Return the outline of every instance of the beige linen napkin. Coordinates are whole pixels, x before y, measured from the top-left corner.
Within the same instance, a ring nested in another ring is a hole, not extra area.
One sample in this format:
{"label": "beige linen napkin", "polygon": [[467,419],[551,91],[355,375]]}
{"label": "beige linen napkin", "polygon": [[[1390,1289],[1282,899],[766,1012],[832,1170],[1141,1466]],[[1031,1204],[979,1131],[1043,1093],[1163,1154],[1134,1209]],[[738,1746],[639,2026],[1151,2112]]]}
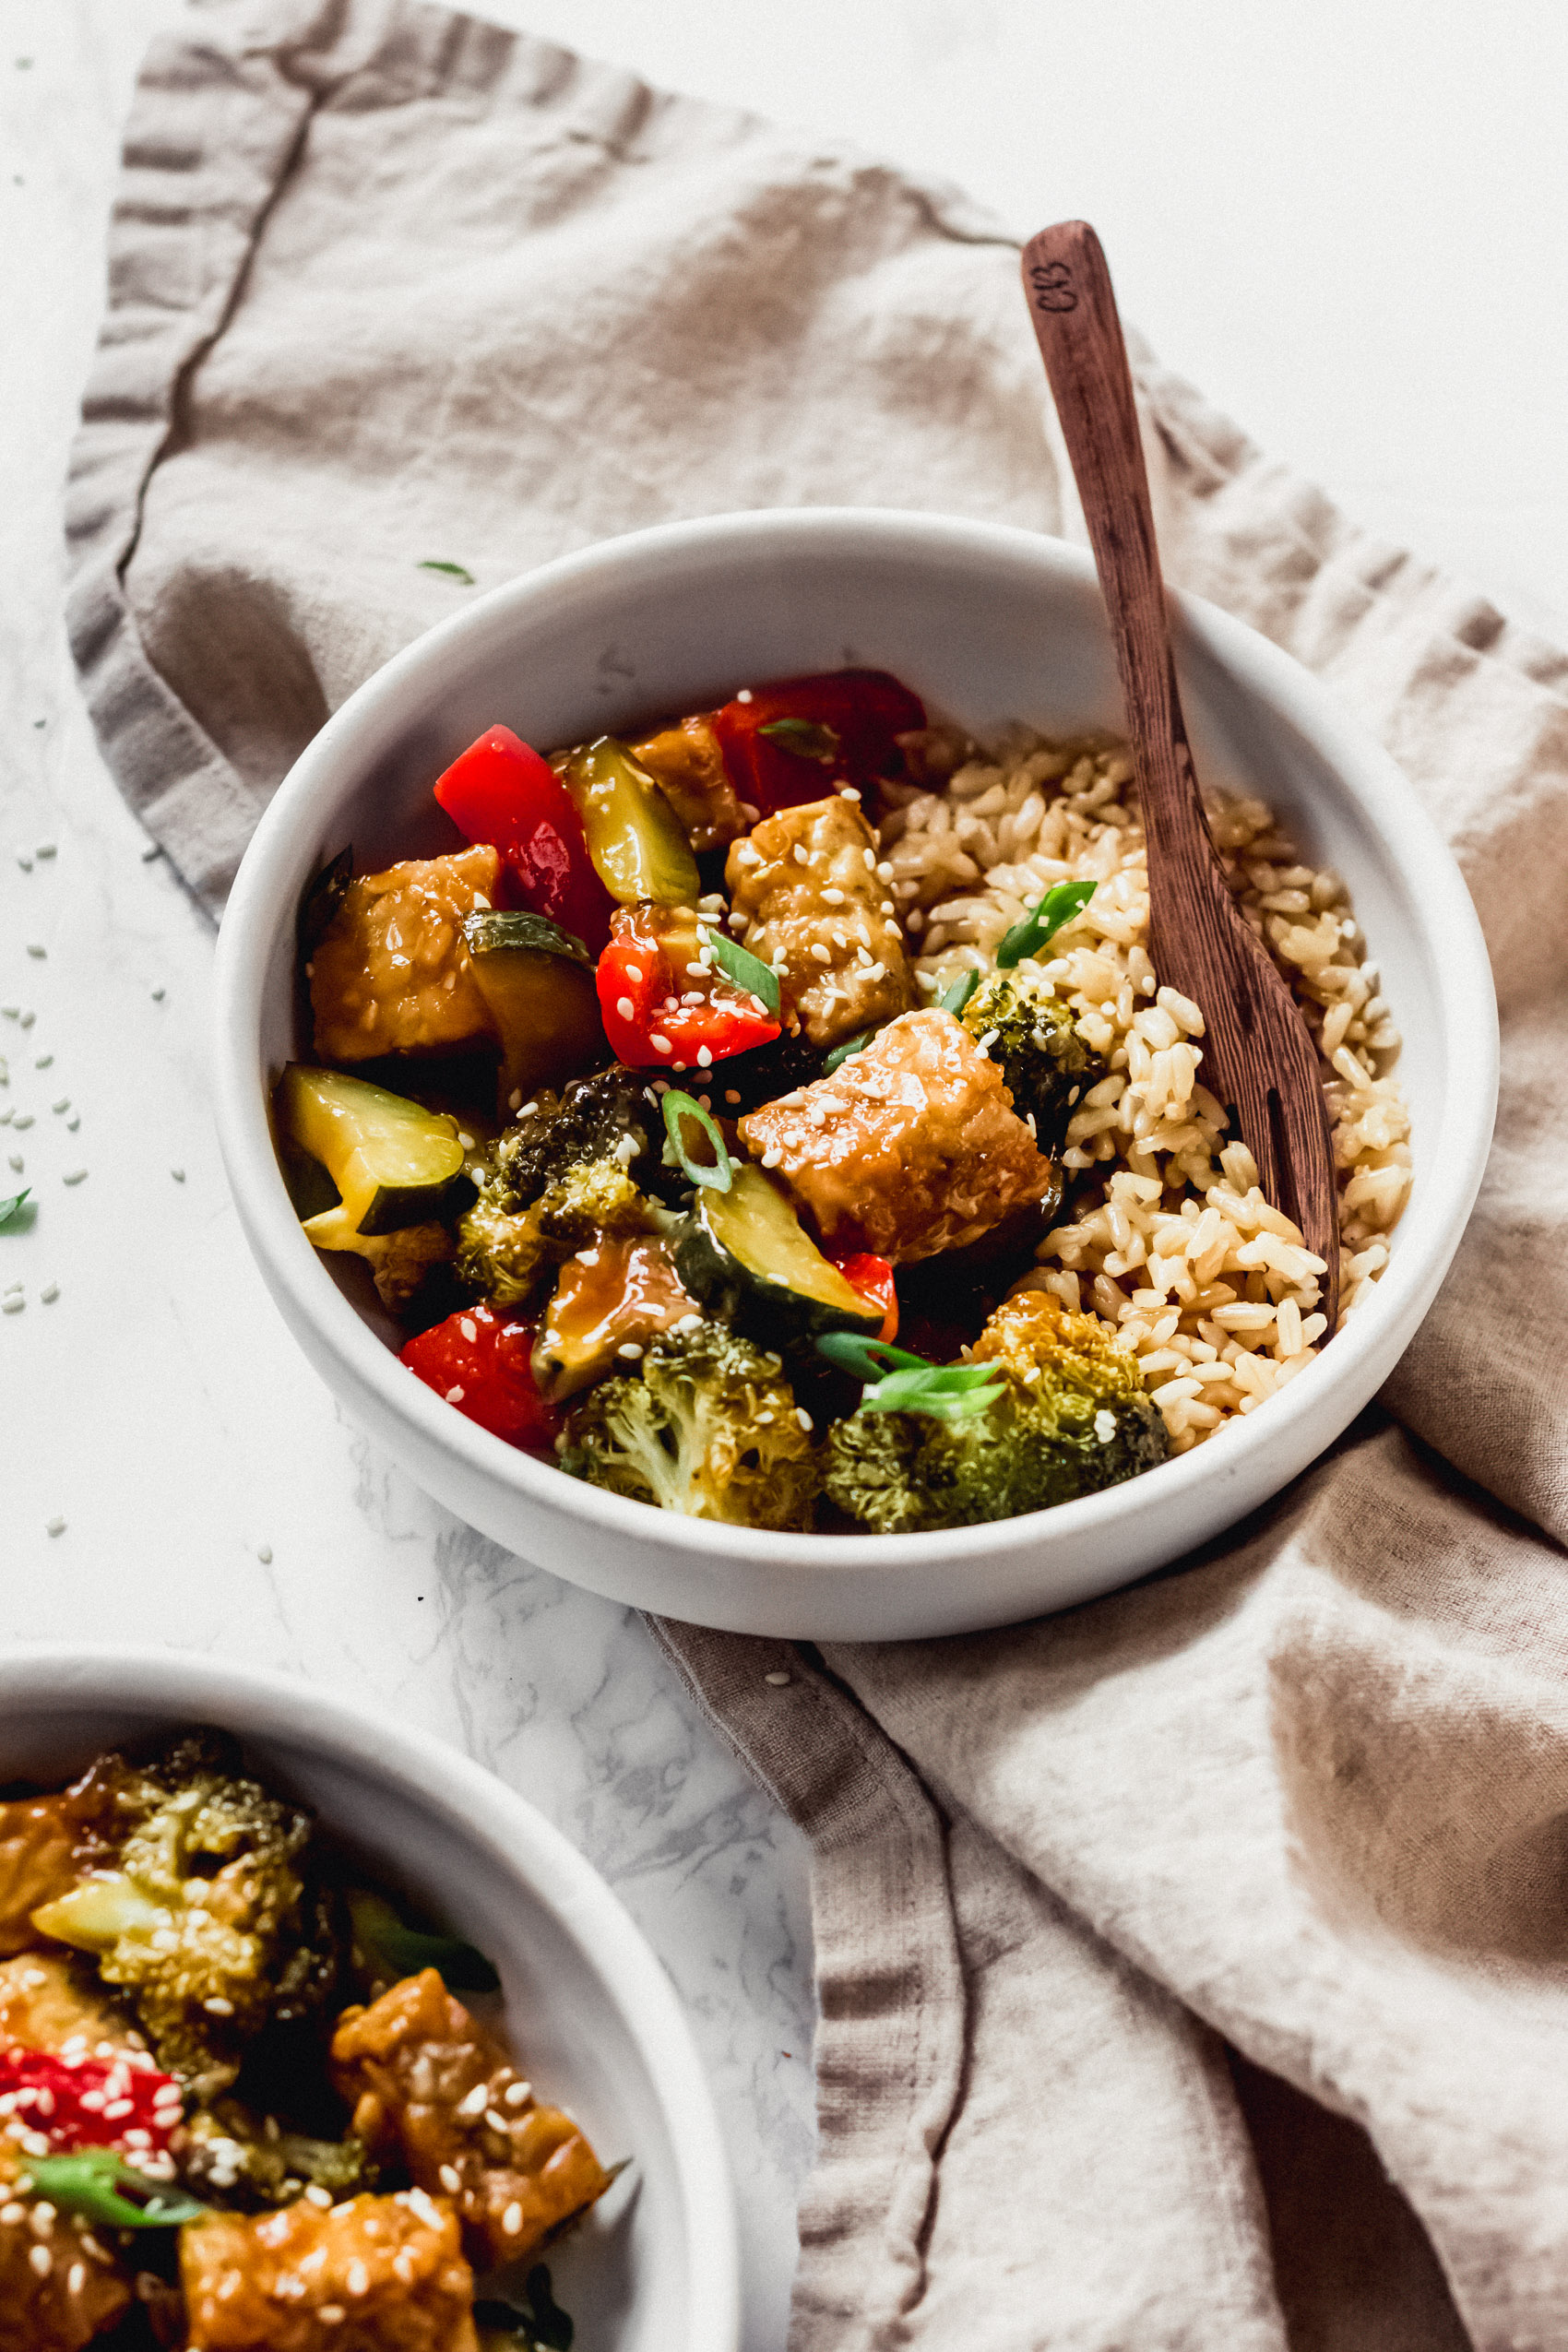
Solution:
{"label": "beige linen napkin", "polygon": [[[1402,761],[1462,860],[1494,954],[1504,1027],[1504,1087],[1493,1167],[1452,1277],[1378,1408],[1275,1507],[1177,1573],[1058,1620],[968,1640],[813,1653],[665,1624],[660,1637],[708,1709],[814,1842],[820,2157],[802,2205],[794,2351],[1422,2352],[1568,2348],[1568,1654],[1564,1043],[1568,1041],[1568,661],[1434,573],[1361,534],[1139,350],[1137,371],[1169,568],[1313,667]],[[422,561],[460,563],[484,586],[591,539],[671,516],[778,502],[920,503],[1079,536],[1005,233],[953,194],[413,0],[223,0],[149,56],[129,134],[111,251],[111,300],[73,469],[71,629],[85,688],[113,773],[197,895],[216,912],[254,821],[295,752],[367,671],[467,593]]]}

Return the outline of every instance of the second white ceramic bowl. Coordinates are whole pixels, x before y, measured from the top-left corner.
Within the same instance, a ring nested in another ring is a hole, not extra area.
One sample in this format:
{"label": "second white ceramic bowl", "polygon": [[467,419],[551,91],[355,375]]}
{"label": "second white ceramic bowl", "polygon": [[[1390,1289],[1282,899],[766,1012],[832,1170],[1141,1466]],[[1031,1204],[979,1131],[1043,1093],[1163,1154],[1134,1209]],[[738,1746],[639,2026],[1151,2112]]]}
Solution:
{"label": "second white ceramic bowl", "polygon": [[455,1751],[300,1681],[177,1653],[40,1648],[0,1655],[0,1779],[60,1785],[106,1748],[176,1725],[212,1724],[239,1739],[250,1767],[305,1804],[386,1883],[406,1893],[493,1957],[503,1979],[505,2032],[544,2096],[575,2114],[606,2163],[631,2156],[634,2171],[549,2256],[557,2295],[594,2352],[734,2352],[739,2328],[738,2251],[728,2169],[706,2081],[681,2010],[662,1968],[623,1908],[589,1865],[530,1805]]}
{"label": "second white ceramic bowl", "polygon": [[1343,873],[1406,1042],[1399,1073],[1413,1111],[1414,1187],[1377,1292],[1305,1373],[1221,1437],[1131,1482],[1045,1514],[944,1533],[906,1537],[793,1536],[681,1519],[569,1479],[476,1427],[406,1372],[357,1267],[330,1266],[304,1241],[279,1173],[267,1117],[271,1080],[306,1041],[293,1035],[294,918],[301,891],[322,861],[351,841],[362,871],[452,844],[430,785],[467,742],[498,720],[544,748],[725,699],[745,683],[854,664],[890,669],[941,711],[983,735],[1015,720],[1058,733],[1121,727],[1122,714],[1104,613],[1089,557],[1066,544],[1005,528],[915,513],[817,509],[734,515],[647,530],[554,563],[483,596],[407,649],[357,692],[300,757],[268,809],[242,867],[220,934],[217,980],[216,1097],[220,1140],[240,1217],[265,1279],[307,1357],[348,1410],[430,1492],[500,1543],[615,1599],[713,1626],[796,1638],[876,1639],[935,1634],[1013,1621],[1105,1591],[1179,1556],[1268,1499],[1336,1439],[1376,1390],[1413,1336],[1453,1256],[1481,1177],[1496,1104],[1496,1018],[1488,960],[1467,893],[1445,848],[1391,759],[1341,715],[1308,673],[1260,637],[1198,600],[1173,599],[1181,687],[1202,776],[1268,798],[1313,861]]}

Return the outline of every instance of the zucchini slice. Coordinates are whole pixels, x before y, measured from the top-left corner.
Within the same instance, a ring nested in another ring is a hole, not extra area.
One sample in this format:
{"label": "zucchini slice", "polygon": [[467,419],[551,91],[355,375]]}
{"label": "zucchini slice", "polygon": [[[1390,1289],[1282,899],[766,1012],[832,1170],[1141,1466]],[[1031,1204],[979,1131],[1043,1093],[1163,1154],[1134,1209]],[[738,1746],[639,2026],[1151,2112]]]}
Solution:
{"label": "zucchini slice", "polygon": [[279,1081],[276,1098],[279,1127],[291,1143],[323,1167],[341,1195],[337,1205],[305,1219],[303,1229],[318,1248],[359,1250],[363,1241],[458,1214],[474,1197],[474,1186],[464,1171],[465,1151],[455,1120],[361,1079],[337,1071],[290,1063]]}
{"label": "zucchini slice", "polygon": [[703,1188],[676,1248],[676,1265],[684,1288],[746,1335],[766,1339],[771,1335],[811,1336],[832,1330],[877,1335],[884,1318],[814,1246],[787,1195],[758,1166],[750,1163],[735,1172],[728,1193]]}
{"label": "zucchini slice", "polygon": [[594,965],[582,943],[549,919],[531,912],[481,910],[467,916],[462,927],[473,978],[502,1043],[497,1080],[499,1116],[543,1086],[557,1088],[571,1077],[601,1066],[610,1056],[599,1008]]}
{"label": "zucchini slice", "polygon": [[558,771],[582,818],[591,861],[610,894],[624,906],[650,900],[662,905],[695,907],[703,886],[683,825],[654,779],[621,742],[604,736],[566,754]]}

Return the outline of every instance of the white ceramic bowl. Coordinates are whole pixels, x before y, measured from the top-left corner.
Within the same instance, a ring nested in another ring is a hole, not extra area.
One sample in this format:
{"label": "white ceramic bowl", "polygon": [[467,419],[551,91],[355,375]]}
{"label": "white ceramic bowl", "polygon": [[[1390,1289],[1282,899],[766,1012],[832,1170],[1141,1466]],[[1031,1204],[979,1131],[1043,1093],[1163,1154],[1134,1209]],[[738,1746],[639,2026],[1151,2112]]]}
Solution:
{"label": "white ceramic bowl", "polygon": [[636,2169],[549,2257],[557,2295],[577,2322],[578,2341],[601,2352],[732,2352],[738,2340],[738,2255],[730,2179],[711,2101],[686,2025],[664,1972],[621,1906],[583,1858],[526,1802],[455,1751],[297,1681],[169,1652],[30,1648],[0,1657],[0,1780],[64,1781],[104,1748],[165,1726],[209,1722],[238,1737],[250,1764],[285,1793],[302,1799],[386,1882],[428,1905],[493,1959],[502,1976],[507,2029],[540,2088],[580,2120],[604,2161],[633,2156]]}
{"label": "white ceramic bowl", "polygon": [[430,784],[466,742],[497,720],[546,747],[725,698],[743,683],[856,663],[892,670],[941,711],[982,733],[1016,719],[1062,732],[1123,724],[1104,613],[1089,557],[1066,544],[1006,528],[902,511],[815,509],[734,515],[655,529],[583,551],[482,596],[395,658],[333,717],[282,783],[244,861],[222,928],[218,957],[216,1099],[222,1147],[240,1217],[268,1287],[309,1359],[349,1411],[424,1488],[497,1541],[611,1598],[718,1627],[793,1637],[871,1639],[928,1635],[1013,1621],[1104,1592],[1180,1555],[1264,1502],[1328,1446],[1377,1389],[1413,1335],[1454,1253],[1481,1177],[1496,1103],[1496,1019],[1488,960],[1463,880],[1398,770],[1298,665],[1252,632],[1194,599],[1175,599],[1179,671],[1201,775],[1269,798],[1313,857],[1345,874],[1406,1043],[1399,1069],[1413,1112],[1414,1187],[1377,1292],[1303,1375],[1223,1436],[1131,1482],[1045,1514],[945,1533],[905,1537],[796,1536],[693,1522],[595,1490],[512,1449],[455,1411],[398,1364],[358,1267],[329,1266],[303,1237],[279,1173],[267,1122],[268,1083],[292,1052],[294,909],[310,874],[348,841],[363,868],[451,843]]}

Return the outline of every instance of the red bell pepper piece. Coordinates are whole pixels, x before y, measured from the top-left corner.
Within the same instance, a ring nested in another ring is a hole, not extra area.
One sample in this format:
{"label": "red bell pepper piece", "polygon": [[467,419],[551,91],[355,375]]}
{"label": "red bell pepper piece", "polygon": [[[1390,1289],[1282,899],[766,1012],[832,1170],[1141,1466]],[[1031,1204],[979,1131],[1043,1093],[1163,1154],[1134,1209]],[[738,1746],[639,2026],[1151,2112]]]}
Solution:
{"label": "red bell pepper piece", "polygon": [[601,1017],[608,1040],[620,1060],[631,1067],[699,1071],[778,1037],[781,1024],[757,999],[736,984],[716,965],[701,968],[699,926],[689,912],[646,904],[615,911],[611,941],[599,960],[597,981]]}
{"label": "red bell pepper piece", "polygon": [[537,1324],[481,1303],[463,1310],[410,1339],[400,1351],[400,1361],[457,1409],[512,1445],[532,1452],[549,1452],[561,1427],[561,1417],[537,1388],[530,1365]]}
{"label": "red bell pepper piece", "polygon": [[876,1337],[885,1344],[892,1342],[897,1335],[899,1310],[894,1269],[888,1261],[870,1253],[858,1253],[834,1261],[844,1279],[872,1305],[883,1311],[884,1324]]}
{"label": "red bell pepper piece", "polygon": [[897,735],[926,726],[921,701],[887,672],[854,669],[781,681],[751,691],[749,700],[733,700],[713,714],[711,723],[738,798],[766,817],[780,809],[821,799],[848,784],[861,790],[894,766],[897,756]]}
{"label": "red bell pepper piece", "polygon": [[612,900],[592,866],[581,818],[567,790],[541,756],[508,729],[499,725],[487,731],[445,771],[434,787],[435,798],[469,840],[495,847],[522,907],[553,920],[596,955],[607,941]]}
{"label": "red bell pepper piece", "polygon": [[[118,2147],[131,2156],[166,2152],[172,2133],[184,2119],[179,2085],[174,2078],[160,2071],[146,2051],[118,2049],[110,2059],[89,2054],[85,2046],[65,2058],[12,2045],[0,2051],[0,2092],[11,2102],[6,2112],[30,2132],[43,2134],[56,2150]],[[134,2135],[127,2149],[126,2132]]]}

